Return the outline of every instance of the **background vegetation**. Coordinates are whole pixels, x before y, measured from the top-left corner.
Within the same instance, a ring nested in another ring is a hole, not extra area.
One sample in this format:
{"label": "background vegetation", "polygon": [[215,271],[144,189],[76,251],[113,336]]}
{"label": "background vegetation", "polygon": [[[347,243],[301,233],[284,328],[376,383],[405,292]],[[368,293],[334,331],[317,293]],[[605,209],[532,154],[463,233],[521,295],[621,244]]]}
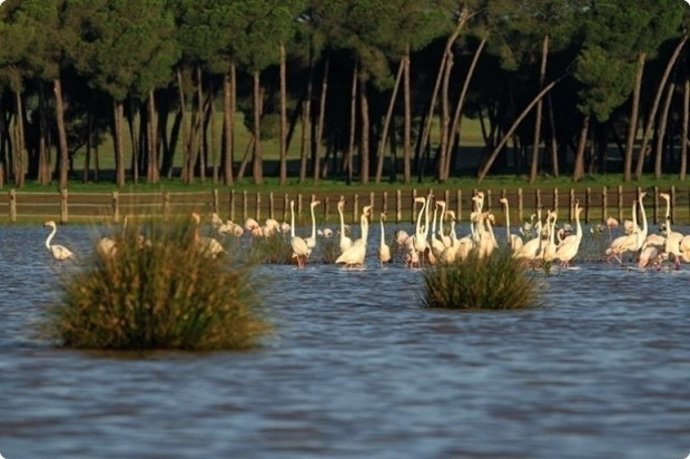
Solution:
{"label": "background vegetation", "polygon": [[426,177],[442,183],[457,177],[471,177],[477,183],[494,174],[522,175],[531,183],[544,176],[580,181],[586,177],[613,172],[626,183],[650,174],[656,180],[669,173],[685,181],[690,110],[690,78],[687,42],[690,9],[680,0],[386,0],[6,0],[0,9],[0,143],[0,185],[55,184],[62,188],[73,182],[105,182],[121,186],[174,179],[188,185],[198,182],[229,185],[247,182],[261,186],[269,176],[280,185],[336,179],[347,183],[412,182]]}

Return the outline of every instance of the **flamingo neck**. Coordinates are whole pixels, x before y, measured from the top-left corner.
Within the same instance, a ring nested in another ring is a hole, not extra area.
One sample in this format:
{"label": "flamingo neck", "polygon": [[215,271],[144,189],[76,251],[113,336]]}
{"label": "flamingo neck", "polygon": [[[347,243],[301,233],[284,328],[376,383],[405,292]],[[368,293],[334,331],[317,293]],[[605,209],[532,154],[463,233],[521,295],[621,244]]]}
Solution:
{"label": "flamingo neck", "polygon": [[315,239],[316,235],[316,229],[315,218],[314,207],[313,205],[309,206],[311,207],[310,212],[311,212],[312,228],[311,238],[314,239]]}
{"label": "flamingo neck", "polygon": [[439,234],[442,238],[444,234],[443,223],[445,216],[446,211],[444,206],[441,207],[441,212],[439,224]]}
{"label": "flamingo neck", "polygon": [[290,233],[292,238],[296,237],[295,236],[295,226],[294,207],[294,202],[291,202],[291,228]]}
{"label": "flamingo neck", "polygon": [[51,242],[55,235],[57,231],[57,227],[55,226],[53,226],[53,228],[51,232],[47,238],[45,242],[45,245],[47,249],[50,249],[51,247]]}
{"label": "flamingo neck", "polygon": [[345,230],[344,215],[339,205],[338,210],[338,211],[340,219],[340,239],[342,242],[345,238]]}
{"label": "flamingo neck", "polygon": [[384,228],[384,223],[382,218],[380,221],[380,226],[381,230],[380,241],[382,247],[385,243]]}
{"label": "flamingo neck", "polygon": [[505,211],[506,217],[506,236],[510,242],[511,235],[510,234],[510,228],[509,209],[508,204],[506,201],[505,207],[506,207]]}
{"label": "flamingo neck", "polygon": [[425,201],[422,206],[418,214],[417,220],[415,228],[415,233],[416,235],[420,235],[422,234],[421,227],[422,216],[424,212],[426,205],[426,201]]}

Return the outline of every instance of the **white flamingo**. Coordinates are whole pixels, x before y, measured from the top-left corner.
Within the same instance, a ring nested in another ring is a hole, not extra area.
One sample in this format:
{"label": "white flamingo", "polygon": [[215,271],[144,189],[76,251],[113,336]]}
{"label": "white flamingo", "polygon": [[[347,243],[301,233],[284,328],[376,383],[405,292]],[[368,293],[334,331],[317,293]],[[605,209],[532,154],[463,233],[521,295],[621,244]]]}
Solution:
{"label": "white flamingo", "polygon": [[533,262],[541,252],[542,248],[542,208],[538,208],[536,215],[536,220],[533,226],[534,231],[536,232],[536,236],[524,243],[520,251],[516,254],[516,258],[529,262]]}
{"label": "white flamingo", "polygon": [[632,210],[632,221],[630,225],[633,232],[629,234],[625,234],[616,238],[614,238],[610,245],[606,250],[607,260],[609,262],[615,260],[622,264],[622,257],[624,253],[629,251],[631,252],[638,249],[638,230],[636,205],[638,201],[633,201]]}
{"label": "white flamingo", "polygon": [[382,212],[380,215],[380,241],[378,249],[378,256],[380,264],[389,263],[391,260],[391,253],[390,248],[385,241],[385,237],[384,222],[386,218],[386,213]]}
{"label": "white flamingo", "polygon": [[670,206],[670,195],[666,193],[660,193],[659,196],[666,201],[666,213],[665,217],[666,233],[664,252],[670,256],[673,255],[675,267],[679,267],[681,254],[680,248],[680,244],[684,237],[682,233],[672,231],[671,225]]}
{"label": "white flamingo", "polygon": [[339,246],[341,253],[342,253],[350,247],[352,246],[352,242],[351,238],[347,237],[345,233],[344,213],[344,209],[345,201],[341,198],[337,205],[337,209],[339,214],[340,222],[340,235]]}
{"label": "white flamingo", "polygon": [[523,240],[517,235],[511,233],[510,228],[509,203],[507,198],[501,198],[500,201],[505,207],[506,229],[506,236],[508,244],[514,254],[520,251],[524,244]]}
{"label": "white flamingo", "polygon": [[50,220],[44,223],[44,227],[49,227],[53,229],[45,241],[45,246],[51,253],[54,258],[61,261],[69,259],[74,257],[74,254],[69,249],[62,245],[56,244],[51,244],[52,239],[55,237],[57,231],[57,227],[54,221]]}
{"label": "white flamingo", "polygon": [[555,258],[561,262],[560,267],[561,268],[570,266],[570,262],[578,253],[582,238],[582,228],[580,220],[580,214],[582,210],[577,200],[575,203],[575,212],[576,234],[567,236],[556,249]]}
{"label": "white flamingo", "polygon": [[360,219],[361,231],[361,238],[354,242],[352,246],[340,255],[335,262],[337,264],[342,264],[346,267],[360,267],[364,265],[368,235],[368,229],[369,225],[368,221],[368,217],[371,211],[372,206],[364,206]]}
{"label": "white flamingo", "polygon": [[316,245],[316,225],[314,208],[321,203],[318,199],[310,203],[310,211],[312,226],[311,234],[305,241],[310,250],[313,250]]}
{"label": "white flamingo", "polygon": [[212,258],[216,258],[225,252],[225,250],[221,244],[217,240],[213,238],[200,235],[200,226],[201,218],[199,214],[193,211],[192,218],[195,223],[195,241],[199,246],[199,251],[206,256]]}
{"label": "white flamingo", "polygon": [[293,251],[292,258],[295,258],[299,267],[304,267],[311,252],[304,239],[295,235],[294,199],[290,203],[291,217],[290,232],[291,238],[290,243]]}

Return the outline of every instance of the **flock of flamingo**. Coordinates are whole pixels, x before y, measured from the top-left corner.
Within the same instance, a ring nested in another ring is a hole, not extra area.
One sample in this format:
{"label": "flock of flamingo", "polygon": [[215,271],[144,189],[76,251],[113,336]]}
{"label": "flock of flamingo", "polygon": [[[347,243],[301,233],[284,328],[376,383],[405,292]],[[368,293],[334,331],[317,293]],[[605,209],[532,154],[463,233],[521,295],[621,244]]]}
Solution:
{"label": "flock of flamingo", "polygon": [[[396,230],[392,243],[395,252],[407,267],[417,267],[439,263],[447,264],[466,259],[473,252],[480,258],[487,257],[500,246],[494,231],[495,217],[491,210],[484,210],[484,192],[477,192],[472,198],[469,234],[458,237],[456,230],[456,214],[441,200],[435,200],[432,194],[414,199],[415,224],[412,234],[402,230]],[[317,200],[310,203],[311,233],[306,238],[296,235],[294,201],[290,201],[290,224],[270,218],[261,226],[255,219],[247,218],[243,226],[229,220],[223,221],[215,212],[211,217],[211,224],[219,237],[229,236],[239,238],[248,233],[253,238],[284,237],[289,242],[294,262],[300,267],[306,266],[317,244],[317,236],[326,239],[337,237],[338,255],[334,263],[352,268],[365,266],[372,206],[364,206],[360,216],[360,237],[354,240],[348,236],[349,226],[345,224],[344,213],[345,200],[341,199],[337,205],[340,226],[336,231],[329,228],[317,229],[314,209],[321,203]],[[632,206],[632,219],[624,222],[622,235],[614,238],[613,231],[619,223],[610,216],[605,225],[596,225],[591,232],[608,229],[610,243],[604,252],[607,262],[622,264],[625,254],[633,255],[639,268],[660,267],[663,261],[668,260],[678,269],[682,261],[690,264],[690,236],[672,230],[670,215],[670,196],[664,192],[659,195],[666,203],[666,214],[663,234],[649,233],[648,224],[643,202],[646,193],[641,193]],[[567,268],[578,254],[583,236],[580,214],[583,208],[575,201],[575,232],[567,224],[557,229],[557,212],[551,209],[544,214],[541,208],[526,222],[522,224],[518,233],[511,233],[508,199],[501,198],[505,216],[505,234],[504,243],[512,252],[514,257],[527,265],[533,266],[543,263],[558,263],[561,268]],[[192,217],[196,225],[195,241],[206,256],[217,257],[225,253],[227,249],[216,238],[200,235],[201,215],[193,212]],[[74,257],[74,253],[63,245],[51,243],[57,232],[56,222],[48,221],[43,225],[52,229],[44,244],[56,260],[66,260]],[[385,237],[386,212],[380,212],[380,238],[377,249],[378,260],[382,265],[394,261],[393,252]],[[96,247],[101,254],[112,255],[117,249],[114,238],[102,237]],[[642,220],[640,227],[637,220],[638,209]],[[449,228],[444,228],[445,221],[449,221]]]}

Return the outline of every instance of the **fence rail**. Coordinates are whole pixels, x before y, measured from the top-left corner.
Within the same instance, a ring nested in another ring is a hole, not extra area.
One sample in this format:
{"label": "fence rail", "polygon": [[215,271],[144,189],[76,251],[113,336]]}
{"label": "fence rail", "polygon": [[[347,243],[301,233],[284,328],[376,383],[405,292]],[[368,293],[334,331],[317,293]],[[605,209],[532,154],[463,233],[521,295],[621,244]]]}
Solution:
{"label": "fence rail", "polygon": [[[337,192],[316,194],[306,193],[253,192],[215,189],[203,192],[113,193],[71,193],[66,190],[59,192],[21,192],[13,189],[6,193],[0,193],[0,223],[13,223],[52,219],[65,223],[71,222],[118,221],[125,215],[152,216],[179,216],[196,212],[203,214],[218,213],[220,217],[242,222],[249,217],[260,220],[270,218],[282,221],[290,220],[289,202],[294,199],[298,223],[302,223],[309,217],[308,202],[320,200],[321,204],[316,210],[320,222],[332,223],[338,220],[336,205],[341,196],[346,200],[345,218],[348,223],[357,222],[360,211],[366,205],[373,205],[376,219],[379,212],[386,211],[389,222],[413,222],[414,216],[413,198],[433,192],[436,198],[446,200],[447,208],[455,211],[459,221],[467,220],[471,211],[471,198],[477,190],[448,190],[419,189],[342,194]],[[574,220],[574,200],[578,200],[585,209],[583,218],[586,223],[600,223],[610,216],[615,216],[620,221],[631,216],[633,202],[642,190],[617,188],[558,189],[485,189],[485,208],[493,210],[500,224],[504,215],[499,199],[507,197],[512,218],[523,222],[540,207],[560,210],[560,220]],[[665,203],[658,198],[661,191],[671,195],[671,218],[674,223],[690,224],[690,190],[672,188],[664,190],[655,187],[649,191],[645,200],[647,214],[654,225],[665,218]]]}

